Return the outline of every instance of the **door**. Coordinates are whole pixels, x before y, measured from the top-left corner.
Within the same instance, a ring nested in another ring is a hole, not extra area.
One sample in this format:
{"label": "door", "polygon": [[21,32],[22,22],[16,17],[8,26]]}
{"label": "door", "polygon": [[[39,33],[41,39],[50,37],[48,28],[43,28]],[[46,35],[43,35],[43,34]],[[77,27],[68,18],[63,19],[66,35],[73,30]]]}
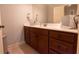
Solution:
{"label": "door", "polygon": [[2,34],[2,29],[1,24],[2,26],[1,21],[1,11],[0,14],[0,54],[4,53],[3,49],[4,51],[3,47],[3,43]]}

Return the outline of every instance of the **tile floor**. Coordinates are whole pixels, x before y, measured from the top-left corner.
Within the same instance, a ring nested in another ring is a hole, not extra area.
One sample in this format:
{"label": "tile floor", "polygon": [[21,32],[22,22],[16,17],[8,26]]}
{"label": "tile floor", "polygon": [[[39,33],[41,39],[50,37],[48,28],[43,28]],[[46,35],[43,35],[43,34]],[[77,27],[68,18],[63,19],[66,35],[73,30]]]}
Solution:
{"label": "tile floor", "polygon": [[24,43],[20,45],[18,44],[14,44],[8,47],[8,50],[10,54],[38,54],[38,52],[36,51],[28,45]]}

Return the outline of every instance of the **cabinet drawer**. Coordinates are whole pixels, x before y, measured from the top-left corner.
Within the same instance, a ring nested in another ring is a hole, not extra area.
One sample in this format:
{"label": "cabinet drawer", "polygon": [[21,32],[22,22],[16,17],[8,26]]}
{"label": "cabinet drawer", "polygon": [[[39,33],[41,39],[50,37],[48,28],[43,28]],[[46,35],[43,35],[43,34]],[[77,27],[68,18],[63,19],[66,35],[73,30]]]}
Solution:
{"label": "cabinet drawer", "polygon": [[72,43],[76,40],[77,34],[69,33],[60,32],[59,35],[59,39],[62,40]]}
{"label": "cabinet drawer", "polygon": [[49,37],[54,38],[60,40],[66,41],[70,43],[72,43],[77,40],[77,34],[73,33],[64,32],[58,31],[49,31]]}
{"label": "cabinet drawer", "polygon": [[46,35],[47,37],[48,34],[48,30],[36,28],[31,28],[30,31],[31,32],[35,33],[39,35]]}
{"label": "cabinet drawer", "polygon": [[59,38],[57,37],[59,36],[57,31],[49,31],[49,37],[55,38]]}
{"label": "cabinet drawer", "polygon": [[66,54],[73,53],[73,44],[71,44],[61,41],[53,39],[50,39],[49,43],[50,41],[50,45],[49,48],[53,49],[59,52],[60,53],[65,53]]}

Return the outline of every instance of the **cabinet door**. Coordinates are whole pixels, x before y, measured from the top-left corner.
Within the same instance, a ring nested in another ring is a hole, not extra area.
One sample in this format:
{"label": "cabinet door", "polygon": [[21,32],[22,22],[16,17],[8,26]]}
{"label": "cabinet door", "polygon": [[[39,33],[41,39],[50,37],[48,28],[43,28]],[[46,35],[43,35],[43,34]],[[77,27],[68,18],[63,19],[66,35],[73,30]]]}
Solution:
{"label": "cabinet door", "polygon": [[38,43],[38,49],[39,53],[46,54],[48,53],[48,37],[46,36],[41,36],[43,35],[39,36]]}
{"label": "cabinet door", "polygon": [[38,44],[37,38],[37,34],[32,31],[31,30],[30,35],[31,45],[33,48],[37,50],[37,42]]}
{"label": "cabinet door", "polygon": [[30,38],[29,35],[30,37],[29,31],[29,27],[24,27],[24,34],[25,42],[29,44],[30,44]]}

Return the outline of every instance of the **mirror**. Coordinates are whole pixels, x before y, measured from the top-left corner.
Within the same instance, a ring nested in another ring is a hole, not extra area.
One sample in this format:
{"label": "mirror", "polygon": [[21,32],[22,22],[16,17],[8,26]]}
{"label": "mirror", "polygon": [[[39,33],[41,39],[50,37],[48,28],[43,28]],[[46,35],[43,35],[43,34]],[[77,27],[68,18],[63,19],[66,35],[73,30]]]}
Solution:
{"label": "mirror", "polygon": [[63,17],[67,15],[71,15],[74,14],[74,16],[77,12],[77,5],[75,4],[70,5],[66,4],[68,5],[62,4],[34,4],[32,5],[33,13],[33,19],[36,19],[36,15],[38,15],[37,20],[38,18],[38,24],[39,22],[42,23],[57,23],[61,22],[62,18]]}
{"label": "mirror", "polygon": [[64,15],[76,15],[77,11],[77,4],[73,4],[71,5],[66,5],[64,8],[64,13],[65,11]]}

